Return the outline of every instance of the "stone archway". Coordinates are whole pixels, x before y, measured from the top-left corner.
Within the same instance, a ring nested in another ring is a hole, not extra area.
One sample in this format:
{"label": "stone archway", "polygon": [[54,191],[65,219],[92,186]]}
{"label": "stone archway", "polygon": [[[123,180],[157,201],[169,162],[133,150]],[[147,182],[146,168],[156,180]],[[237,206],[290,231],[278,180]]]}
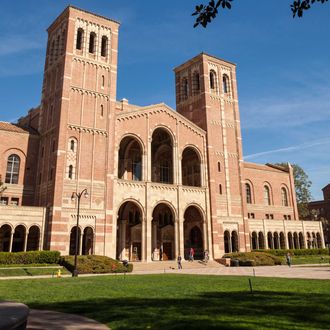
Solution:
{"label": "stone archway", "polygon": [[119,208],[117,220],[116,250],[116,258],[120,260],[138,261],[142,261],[142,213],[141,209],[137,203],[133,201],[127,201]]}
{"label": "stone archway", "polygon": [[256,250],[259,249],[258,238],[258,236],[256,232],[254,231],[253,230],[251,237],[251,244],[252,250]]}
{"label": "stone archway", "polygon": [[280,247],[280,243],[279,236],[277,232],[274,232],[273,238],[274,242],[274,249],[279,249]]}
{"label": "stone archway", "polygon": [[304,236],[302,232],[299,232],[299,244],[301,249],[305,249],[305,240]]}
{"label": "stone archway", "polygon": [[320,248],[318,249],[322,248],[322,240],[321,235],[318,231],[316,234],[317,248]]}
{"label": "stone archway", "polygon": [[231,238],[232,248],[232,252],[239,252],[239,241],[238,234],[236,230],[234,230],[233,232],[232,230]]}
{"label": "stone archway", "polygon": [[19,252],[24,251],[26,235],[26,229],[23,225],[19,225],[15,227],[14,236],[13,234],[12,252]]}
{"label": "stone archway", "polygon": [[280,248],[282,249],[286,249],[286,247],[285,236],[283,232],[280,232]]}
{"label": "stone archway", "polygon": [[297,232],[294,232],[293,236],[294,248],[294,249],[298,249],[300,248],[299,244],[299,240]]}
{"label": "stone archway", "polygon": [[40,246],[40,230],[38,226],[34,225],[29,228],[29,231],[27,241],[27,251],[34,251],[39,250]]}
{"label": "stone archway", "polygon": [[293,249],[294,247],[293,240],[293,236],[291,232],[290,232],[286,235],[288,235],[288,241],[289,249]]}
{"label": "stone archway", "polygon": [[188,147],[183,151],[182,155],[182,159],[181,163],[182,169],[182,184],[188,186],[193,186],[200,187],[201,185],[201,163],[199,157],[199,156],[196,151],[192,148]]}
{"label": "stone archway", "polygon": [[195,206],[190,206],[185,210],[184,217],[184,257],[187,261],[189,258],[189,254],[190,248],[193,248],[195,253],[194,255],[194,259],[201,260],[203,259],[204,244],[203,239],[203,216],[199,209]]}
{"label": "stone archway", "polygon": [[175,216],[172,210],[168,205],[164,203],[160,203],[154,208],[152,216],[152,260],[155,261],[175,260],[175,229],[174,225],[175,221]]}
{"label": "stone archway", "polygon": [[231,251],[231,240],[230,233],[227,229],[224,233],[224,249],[225,253],[230,253]]}
{"label": "stone archway", "polygon": [[76,248],[77,246],[77,254],[81,253],[80,252],[81,236],[81,230],[78,226],[78,243],[76,239],[77,231],[77,226],[74,226],[71,230],[70,235],[70,239],[69,254],[71,255],[75,255]]}
{"label": "stone archway", "polygon": [[273,236],[272,232],[268,232],[267,236],[268,244],[268,249],[274,249],[274,243]]}
{"label": "stone archway", "polygon": [[7,224],[0,226],[0,252],[10,252],[11,248],[11,238],[12,228]]}
{"label": "stone archway", "polygon": [[265,249],[265,238],[263,232],[260,231],[258,234],[258,237],[259,249]]}
{"label": "stone archway", "polygon": [[93,228],[89,227],[86,227],[83,232],[82,247],[82,255],[92,255],[94,252],[94,235]]}

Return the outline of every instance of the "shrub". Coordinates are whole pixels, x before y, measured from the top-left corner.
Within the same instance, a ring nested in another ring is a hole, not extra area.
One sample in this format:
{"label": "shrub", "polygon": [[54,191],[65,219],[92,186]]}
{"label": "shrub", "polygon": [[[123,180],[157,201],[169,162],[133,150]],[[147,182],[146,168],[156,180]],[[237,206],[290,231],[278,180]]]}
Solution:
{"label": "shrub", "polygon": [[288,252],[293,255],[328,255],[329,253],[328,249],[272,249],[268,250],[254,250],[254,252],[266,252],[266,253],[278,256],[285,256]]}
{"label": "shrub", "polygon": [[239,265],[242,266],[254,266],[275,265],[281,265],[282,263],[282,259],[274,255],[263,252],[240,252],[238,253],[229,253],[224,255],[223,257],[226,258],[236,259],[239,261]]}
{"label": "shrub", "polygon": [[60,256],[60,252],[56,251],[29,251],[25,252],[0,252],[0,264],[58,264]]}
{"label": "shrub", "polygon": [[[105,256],[89,255],[85,256],[77,256],[77,267],[78,273],[83,274],[89,274],[98,273],[96,274],[105,273],[119,273],[132,272],[133,268],[133,264],[129,264],[125,267],[122,262],[115,260]],[[60,264],[67,268],[70,272],[74,272],[74,256],[65,256],[60,258]]]}

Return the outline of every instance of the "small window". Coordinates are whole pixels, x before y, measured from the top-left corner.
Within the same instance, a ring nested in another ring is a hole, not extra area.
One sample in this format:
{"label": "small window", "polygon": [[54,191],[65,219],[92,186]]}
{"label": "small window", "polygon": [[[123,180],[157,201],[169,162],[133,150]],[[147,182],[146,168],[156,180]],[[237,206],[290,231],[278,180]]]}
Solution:
{"label": "small window", "polygon": [[221,172],[221,164],[222,163],[218,162],[218,172]]}
{"label": "small window", "polygon": [[69,179],[73,179],[73,165],[69,165],[68,176]]}
{"label": "small window", "polygon": [[101,47],[101,55],[102,57],[106,57],[107,56],[107,52],[108,38],[106,36],[102,36]]}
{"label": "small window", "polygon": [[199,93],[200,91],[200,76],[198,72],[194,72],[193,75],[192,83],[193,85],[193,94],[195,95]]}
{"label": "small window", "polygon": [[224,74],[223,77],[223,93],[225,94],[229,93],[229,79],[228,75]]}
{"label": "small window", "polygon": [[288,215],[287,218],[289,220],[291,220],[291,215]]}
{"label": "small window", "polygon": [[288,200],[287,191],[283,186],[281,189],[281,194],[282,206],[288,206]]}
{"label": "small window", "polygon": [[269,219],[270,217],[270,215],[268,214],[266,214],[266,219]]}
{"label": "small window", "polygon": [[285,215],[283,216],[284,220],[287,220],[287,215]]}
{"label": "small window", "polygon": [[19,198],[11,198],[11,205],[13,205],[18,206],[19,204]]}
{"label": "small window", "polygon": [[100,114],[102,118],[104,115],[104,107],[102,104],[100,107]]}
{"label": "small window", "polygon": [[255,219],[255,214],[253,213],[251,213],[251,218],[254,219]]}
{"label": "small window", "polygon": [[270,213],[269,218],[273,220],[274,219],[274,215],[272,213],[271,215]]}
{"label": "small window", "polygon": [[89,53],[93,54],[95,51],[95,49],[96,35],[94,32],[90,33],[89,46]]}
{"label": "small window", "polygon": [[250,204],[252,203],[252,199],[251,188],[250,184],[246,183],[245,185],[246,189],[246,201],[249,205]]}
{"label": "small window", "polygon": [[75,141],[73,138],[70,142],[70,150],[74,152],[75,152]]}
{"label": "small window", "polygon": [[83,29],[79,28],[77,31],[76,49],[78,50],[82,50],[83,38],[84,33]]}
{"label": "small window", "polygon": [[104,88],[105,84],[105,77],[106,76],[102,75],[101,80],[101,87]]}
{"label": "small window", "polygon": [[189,92],[188,83],[188,79],[186,78],[184,78],[182,82],[182,100],[186,100],[188,98]]}
{"label": "small window", "polygon": [[271,202],[270,191],[269,187],[265,185],[264,188],[264,204],[267,205],[271,205]]}
{"label": "small window", "polygon": [[223,185],[219,184],[219,194],[223,195],[222,194],[222,186]]}
{"label": "small window", "polygon": [[8,205],[9,198],[7,197],[0,197],[0,205]]}
{"label": "small window", "polygon": [[13,154],[9,156],[7,162],[7,167],[6,174],[5,183],[14,184],[18,184],[19,171],[20,167],[20,159],[18,155]]}

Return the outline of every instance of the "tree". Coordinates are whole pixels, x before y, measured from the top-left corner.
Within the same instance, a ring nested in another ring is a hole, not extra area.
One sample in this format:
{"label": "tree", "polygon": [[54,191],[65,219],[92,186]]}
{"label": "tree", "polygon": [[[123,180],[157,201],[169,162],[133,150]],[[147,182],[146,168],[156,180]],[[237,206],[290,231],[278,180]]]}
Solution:
{"label": "tree", "polygon": [[[232,6],[231,3],[234,0],[210,0],[208,4],[200,4],[195,7],[195,11],[192,15],[197,17],[194,26],[195,28],[199,25],[203,26],[204,28],[217,16],[220,9],[224,10],[225,9],[231,9]],[[329,0],[290,0],[293,1],[290,7],[293,15],[293,17],[302,17],[305,11],[311,8],[311,6],[317,2],[323,4]]]}
{"label": "tree", "polygon": [[[309,179],[305,171],[299,165],[295,164],[291,164],[293,171],[294,180],[295,188],[299,217],[303,219],[309,216],[308,204],[312,198],[311,194],[310,189],[312,183]],[[279,163],[275,164],[285,168],[289,168],[287,163]]]}

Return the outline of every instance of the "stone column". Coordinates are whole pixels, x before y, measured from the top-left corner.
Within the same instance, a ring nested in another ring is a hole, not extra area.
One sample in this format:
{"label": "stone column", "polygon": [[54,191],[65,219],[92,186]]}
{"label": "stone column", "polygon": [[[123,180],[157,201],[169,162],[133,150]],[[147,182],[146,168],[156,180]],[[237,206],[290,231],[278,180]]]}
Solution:
{"label": "stone column", "polygon": [[79,255],[82,255],[82,251],[83,241],[83,231],[81,231],[79,245]]}
{"label": "stone column", "polygon": [[11,231],[11,234],[9,244],[9,252],[12,252],[13,239],[14,233],[16,231]]}
{"label": "stone column", "polygon": [[183,261],[184,259],[184,226],[184,219],[178,220],[179,239],[179,248],[178,252],[181,256]]}
{"label": "stone column", "polygon": [[156,221],[152,221],[151,223],[152,229],[152,233],[151,238],[152,242],[151,246],[150,257],[152,256],[154,251],[157,246],[157,223]]}
{"label": "stone column", "polygon": [[127,220],[120,220],[120,259],[122,260],[126,259],[126,226]]}
{"label": "stone column", "polygon": [[144,218],[142,219],[141,228],[141,261],[146,261],[146,245],[147,247],[146,240],[146,231],[145,233],[146,227],[146,218]]}
{"label": "stone column", "polygon": [[22,251],[26,252],[27,248],[28,234],[28,232],[25,233],[24,242],[24,250]]}

